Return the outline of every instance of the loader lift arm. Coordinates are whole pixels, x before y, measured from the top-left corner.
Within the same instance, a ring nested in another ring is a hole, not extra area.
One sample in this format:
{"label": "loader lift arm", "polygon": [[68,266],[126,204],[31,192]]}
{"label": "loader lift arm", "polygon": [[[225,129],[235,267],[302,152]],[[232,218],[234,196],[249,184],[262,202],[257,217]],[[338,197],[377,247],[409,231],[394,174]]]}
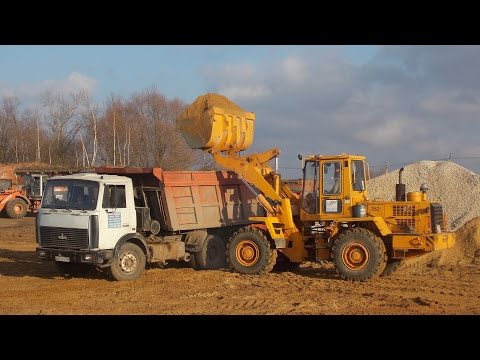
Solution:
{"label": "loader lift arm", "polygon": [[[225,156],[219,152],[212,149],[209,150],[217,164],[221,165],[236,172],[242,178],[259,189],[263,194],[273,202],[273,207],[269,202],[265,203],[265,198],[260,194],[259,200],[271,215],[278,218],[278,222],[284,224],[284,230],[291,230],[298,231],[293,221],[290,199],[296,198],[292,191],[281,181],[280,177],[271,167],[268,162],[280,154],[279,149],[274,148],[261,153],[240,156],[232,151],[228,151]],[[269,176],[272,182],[266,181]]]}

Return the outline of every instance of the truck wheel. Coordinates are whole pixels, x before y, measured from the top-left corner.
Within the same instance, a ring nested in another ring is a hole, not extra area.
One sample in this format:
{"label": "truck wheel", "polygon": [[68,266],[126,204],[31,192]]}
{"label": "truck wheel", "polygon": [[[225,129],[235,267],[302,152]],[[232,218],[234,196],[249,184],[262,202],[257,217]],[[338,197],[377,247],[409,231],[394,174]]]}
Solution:
{"label": "truck wheel", "polygon": [[198,253],[191,253],[190,256],[189,265],[195,270],[201,270],[197,264],[196,258]]}
{"label": "truck wheel", "polygon": [[22,218],[26,215],[28,208],[27,210],[27,205],[25,201],[21,199],[17,198],[11,200],[6,204],[5,209],[7,215],[12,219],[17,219]]}
{"label": "truck wheel", "polygon": [[344,232],[337,238],[332,249],[334,261],[337,273],[345,280],[360,281],[366,281],[381,274],[385,267],[387,258],[384,244],[380,238],[364,228],[355,228]]}
{"label": "truck wheel", "polygon": [[275,264],[277,256],[277,249],[272,249],[269,242],[266,237],[262,232],[254,228],[247,227],[239,229],[228,241],[226,252],[228,267],[235,272],[243,274],[262,274],[270,272],[273,268]]}
{"label": "truck wheel", "polygon": [[198,269],[205,270],[214,270],[218,269],[225,268],[226,264],[226,260],[225,256],[226,250],[224,242],[219,236],[215,235],[208,235],[205,239],[203,243],[200,252],[195,253],[195,264]]}
{"label": "truck wheel", "polygon": [[87,274],[91,269],[92,271],[92,266],[87,264],[73,263],[68,263],[55,261],[55,265],[58,271],[63,275],[67,277],[70,276],[75,277],[79,277],[87,275]]}
{"label": "truck wheel", "polygon": [[128,242],[121,245],[118,254],[119,255],[114,257],[113,261],[110,267],[110,273],[115,280],[121,281],[138,279],[145,270],[146,258],[144,253],[140,247],[133,243]]}
{"label": "truck wheel", "polygon": [[404,264],[405,260],[404,259],[400,260],[388,260],[385,268],[381,274],[382,277],[390,275],[395,272]]}

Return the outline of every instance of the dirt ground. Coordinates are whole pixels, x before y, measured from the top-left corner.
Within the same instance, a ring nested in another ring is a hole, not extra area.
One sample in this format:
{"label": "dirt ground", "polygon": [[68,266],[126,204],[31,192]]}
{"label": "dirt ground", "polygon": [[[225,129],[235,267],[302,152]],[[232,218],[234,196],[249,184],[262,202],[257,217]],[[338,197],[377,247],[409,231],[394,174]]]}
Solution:
{"label": "dirt ground", "polygon": [[[470,248],[470,252],[456,248],[429,254],[418,260],[413,260],[393,275],[363,283],[354,283],[341,280],[329,264],[323,265],[306,263],[293,272],[273,273],[263,276],[247,276],[224,271],[196,271],[187,267],[173,267],[148,269],[142,278],[134,282],[115,282],[107,280],[102,273],[94,273],[85,278],[65,278],[57,273],[54,264],[38,261],[35,255],[34,218],[29,217],[19,220],[0,218],[0,314],[210,314],[282,314],[480,314],[480,252]],[[464,236],[477,236],[468,228]]]}

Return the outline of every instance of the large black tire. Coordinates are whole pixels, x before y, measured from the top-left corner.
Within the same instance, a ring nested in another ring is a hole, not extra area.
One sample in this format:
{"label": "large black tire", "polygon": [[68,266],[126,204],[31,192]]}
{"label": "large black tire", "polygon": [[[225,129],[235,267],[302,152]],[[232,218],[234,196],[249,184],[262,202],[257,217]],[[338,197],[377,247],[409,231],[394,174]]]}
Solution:
{"label": "large black tire", "polygon": [[190,259],[188,263],[194,270],[201,270],[197,264],[196,257],[197,257],[197,253],[191,253],[190,255]]}
{"label": "large black tire", "polygon": [[219,236],[215,235],[208,235],[203,242],[200,252],[195,253],[194,258],[194,262],[196,266],[199,270],[212,270],[221,269],[226,267],[226,249],[224,241]]}
{"label": "large black tire", "polygon": [[397,271],[405,262],[405,260],[404,259],[400,260],[388,260],[385,268],[381,274],[380,277],[388,276]]}
{"label": "large black tire", "polygon": [[16,198],[11,200],[6,204],[5,209],[7,216],[12,219],[18,219],[22,218],[26,215],[28,208],[28,207],[27,203],[23,200],[19,198]]}
{"label": "large black tire", "polygon": [[245,227],[234,233],[227,243],[226,255],[229,268],[235,272],[243,274],[264,274],[270,272],[273,268],[275,264],[277,256],[277,249],[272,249],[270,244],[266,237],[262,232],[255,228]]}
{"label": "large black tire", "polygon": [[57,269],[63,276],[68,277],[82,277],[86,275],[91,271],[93,270],[93,266],[89,264],[74,263],[62,262],[55,261],[55,265]]}
{"label": "large black tire", "polygon": [[354,281],[364,281],[369,280],[381,274],[386,265],[387,257],[384,244],[380,238],[366,229],[362,228],[355,228],[343,232],[336,240],[332,248],[333,258],[337,273],[344,279]]}
{"label": "large black tire", "polygon": [[143,273],[145,269],[146,259],[145,255],[141,248],[134,243],[126,242],[120,248],[118,254],[114,259],[110,267],[109,267],[111,275],[115,280],[121,281],[138,279]]}

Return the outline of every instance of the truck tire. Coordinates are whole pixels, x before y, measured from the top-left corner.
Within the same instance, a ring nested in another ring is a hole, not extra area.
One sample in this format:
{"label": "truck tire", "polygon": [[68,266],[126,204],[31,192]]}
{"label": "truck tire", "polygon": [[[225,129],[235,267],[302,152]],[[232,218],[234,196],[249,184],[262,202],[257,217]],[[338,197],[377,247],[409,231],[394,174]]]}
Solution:
{"label": "truck tire", "polygon": [[7,216],[12,219],[18,219],[22,218],[26,215],[28,208],[27,204],[24,200],[17,198],[11,200],[6,204],[5,209]]}
{"label": "truck tire", "polygon": [[189,262],[188,262],[191,267],[195,270],[201,270],[197,264],[196,258],[198,253],[190,253],[190,258]]}
{"label": "truck tire", "polygon": [[130,242],[125,242],[120,248],[118,252],[118,256],[115,256],[111,265],[109,268],[112,278],[118,281],[135,280],[139,278],[143,273],[145,269],[146,259],[145,255],[141,248],[135,244]]}
{"label": "truck tire", "polygon": [[194,261],[197,268],[201,270],[214,270],[224,268],[226,267],[226,248],[223,240],[219,236],[215,235],[208,235],[203,242],[200,252],[196,252]]}
{"label": "truck tire", "polygon": [[272,249],[269,242],[264,234],[256,228],[246,227],[240,229],[232,235],[227,244],[226,252],[227,262],[230,269],[235,272],[243,274],[264,274],[270,272],[273,268],[275,264],[277,256],[277,249]]}
{"label": "truck tire", "polygon": [[333,258],[337,273],[345,280],[358,281],[365,281],[375,277],[381,274],[385,268],[387,259],[386,252],[384,244],[380,238],[366,229],[362,228],[355,228],[344,232],[336,239],[332,248]]}
{"label": "truck tire", "polygon": [[55,265],[57,269],[63,276],[68,277],[80,277],[84,276],[88,274],[88,272],[92,270],[92,266],[88,264],[74,263],[68,263],[55,261]]}
{"label": "truck tire", "polygon": [[392,274],[395,272],[404,264],[405,260],[404,259],[400,260],[388,260],[385,268],[381,274],[380,276],[382,277],[391,275]]}

